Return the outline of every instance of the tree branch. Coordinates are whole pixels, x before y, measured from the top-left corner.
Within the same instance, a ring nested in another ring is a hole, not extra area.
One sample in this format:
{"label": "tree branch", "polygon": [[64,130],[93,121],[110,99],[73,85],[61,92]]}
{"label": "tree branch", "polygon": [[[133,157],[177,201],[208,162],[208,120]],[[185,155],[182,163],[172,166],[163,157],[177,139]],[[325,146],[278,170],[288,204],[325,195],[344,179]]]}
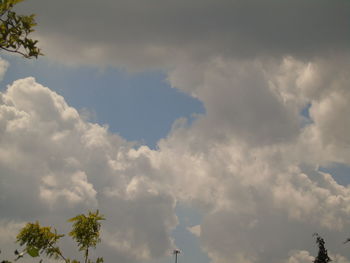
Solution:
{"label": "tree branch", "polygon": [[[57,252],[57,254],[67,263],[68,262],[67,258],[65,258],[59,249],[58,247]],[[52,244],[49,244],[50,247],[54,249],[57,249],[53,246],[52,245]]]}
{"label": "tree branch", "polygon": [[13,53],[17,53],[22,55],[23,56],[27,58],[28,56],[28,55],[18,50],[19,49],[14,50],[8,49],[4,47],[0,46],[0,49],[2,49],[9,52]]}

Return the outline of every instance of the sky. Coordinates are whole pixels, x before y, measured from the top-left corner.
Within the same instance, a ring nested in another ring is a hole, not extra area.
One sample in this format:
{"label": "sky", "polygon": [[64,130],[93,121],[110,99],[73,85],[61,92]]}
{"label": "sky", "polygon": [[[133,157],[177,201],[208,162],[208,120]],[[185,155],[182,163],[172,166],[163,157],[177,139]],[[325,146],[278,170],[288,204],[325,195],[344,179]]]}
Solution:
{"label": "sky", "polygon": [[[350,98],[350,2],[346,0],[190,0],[158,0],[140,1],[132,0],[68,1],[26,0],[15,9],[20,13],[35,13],[38,25],[34,34],[45,56],[30,60],[0,52],[0,87],[0,246],[4,257],[11,254],[18,244],[14,244],[16,233],[26,222],[39,220],[42,224],[55,226],[59,232],[69,233],[68,218],[98,208],[108,219],[103,223],[101,243],[91,256],[103,256],[106,262],[135,263],[167,263],[175,261],[170,253],[176,248],[181,250],[179,263],[311,263],[318,251],[312,234],[316,232],[326,239],[326,245],[333,262],[350,263],[350,248],[342,243],[350,236],[350,108],[348,102]],[[66,236],[60,244],[69,256],[76,257],[78,251]],[[28,257],[22,262],[33,262]]]}

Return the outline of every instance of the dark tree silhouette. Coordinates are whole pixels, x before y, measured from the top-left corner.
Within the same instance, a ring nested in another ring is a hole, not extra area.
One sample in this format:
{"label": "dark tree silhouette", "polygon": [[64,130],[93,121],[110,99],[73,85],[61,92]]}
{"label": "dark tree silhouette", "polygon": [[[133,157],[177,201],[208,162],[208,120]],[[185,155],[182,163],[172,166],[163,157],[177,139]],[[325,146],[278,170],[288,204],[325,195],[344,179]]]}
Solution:
{"label": "dark tree silhouette", "polygon": [[332,261],[332,260],[328,255],[327,249],[325,247],[325,242],[323,238],[317,233],[314,234],[314,235],[316,238],[316,244],[317,244],[319,249],[318,254],[317,256],[313,262],[316,263],[327,263]]}

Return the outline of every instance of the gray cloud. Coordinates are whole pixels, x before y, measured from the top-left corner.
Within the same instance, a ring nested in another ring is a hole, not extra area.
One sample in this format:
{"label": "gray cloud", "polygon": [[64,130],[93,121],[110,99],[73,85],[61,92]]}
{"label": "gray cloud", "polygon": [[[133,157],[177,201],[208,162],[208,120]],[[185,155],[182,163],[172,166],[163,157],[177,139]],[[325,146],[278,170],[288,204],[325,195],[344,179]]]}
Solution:
{"label": "gray cloud", "polygon": [[[235,61],[222,59],[215,62],[186,64],[169,73],[169,80],[172,85],[202,100],[207,110],[206,115],[201,117],[189,128],[183,121],[178,123],[169,137],[160,142],[161,153],[171,155],[166,159],[173,160],[186,170],[178,180],[179,190],[186,199],[198,201],[206,212],[201,226],[200,239],[202,245],[215,262],[229,262],[233,259],[238,262],[281,262],[293,250],[304,250],[313,251],[312,232],[324,233],[331,249],[346,255],[345,249],[337,246],[339,238],[349,225],[348,216],[349,188],[339,185],[330,175],[319,172],[318,167],[337,162],[349,165],[349,148],[347,131],[349,120],[345,116],[348,108],[346,104],[348,93],[348,57],[336,58],[331,60],[317,59],[306,62],[290,57],[286,57],[281,60],[264,60],[260,59]],[[301,111],[310,104],[310,120],[305,124],[302,119]],[[229,111],[226,115],[221,109]],[[278,134],[284,135],[280,140]],[[264,133],[261,127],[267,128]],[[245,122],[236,122],[241,119]]]}
{"label": "gray cloud", "polygon": [[38,34],[43,48],[48,57],[57,59],[67,63],[84,63],[104,65],[108,64],[134,68],[165,67],[173,66],[178,59],[191,57],[197,61],[216,56],[252,58],[258,56],[278,56],[289,55],[307,58],[328,53],[349,51],[350,39],[348,34],[350,9],[348,1],[341,0],[331,1],[321,0],[301,1],[287,1],[269,0],[264,2],[255,0],[215,1],[162,1],[154,0],[145,2],[135,1],[91,1],[48,1],[30,0],[23,4],[22,12],[32,12],[38,15]]}
{"label": "gray cloud", "polygon": [[[195,64],[185,63],[179,66],[174,70],[169,72],[169,82],[175,87],[182,90],[203,101],[207,112],[205,117],[199,122],[203,125],[201,128],[212,135],[216,134],[217,137],[227,138],[235,134],[242,139],[244,138],[246,142],[254,145],[259,144],[271,143],[273,141],[285,141],[295,137],[298,133],[300,118],[298,108],[293,107],[285,104],[281,98],[275,94],[273,89],[270,89],[271,81],[271,76],[276,76],[279,72],[274,72],[270,75],[266,71],[270,65],[269,61],[249,60],[240,60],[214,59],[208,62]],[[206,122],[210,127],[215,126],[214,130],[204,126]]]}

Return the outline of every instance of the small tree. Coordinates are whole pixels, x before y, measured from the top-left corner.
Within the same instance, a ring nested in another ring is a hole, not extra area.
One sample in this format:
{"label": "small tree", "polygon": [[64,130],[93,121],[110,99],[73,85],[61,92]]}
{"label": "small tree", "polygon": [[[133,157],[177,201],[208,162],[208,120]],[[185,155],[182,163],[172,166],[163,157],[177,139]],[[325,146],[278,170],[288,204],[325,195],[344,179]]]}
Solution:
{"label": "small tree", "polygon": [[36,26],[35,19],[35,15],[19,15],[12,10],[15,5],[24,0],[0,0],[0,49],[13,53],[18,53],[27,58],[37,57],[42,54],[40,50],[37,46],[38,41],[32,39],[27,36],[31,33],[35,30],[32,28]]}
{"label": "small tree", "polygon": [[77,243],[80,251],[84,251],[85,255],[85,263],[88,263],[89,248],[95,248],[100,241],[100,231],[101,225],[99,221],[106,219],[100,215],[98,209],[95,213],[89,212],[87,216],[82,214],[70,219],[69,222],[73,222],[73,229],[69,234]]}
{"label": "small tree", "polygon": [[[64,235],[57,233],[56,229],[52,229],[51,227],[46,227],[40,226],[39,222],[27,223],[25,227],[21,229],[17,237],[17,242],[24,247],[22,252],[15,251],[16,256],[15,261],[27,254],[33,257],[37,257],[44,256],[58,260],[60,259],[67,263],[81,263],[77,260],[72,260],[64,256],[58,245],[58,242]],[[84,251],[84,263],[93,263],[93,261],[89,259],[89,248],[96,248],[96,245],[101,241],[100,236],[101,220],[105,220],[104,216],[99,214],[98,210],[95,212],[90,212],[86,215],[82,214],[68,220],[69,222],[73,222],[72,230],[69,234],[77,243],[80,251]],[[96,263],[103,263],[103,258],[97,258]],[[5,260],[0,263],[12,263],[9,261]],[[40,262],[42,262],[41,258]]]}
{"label": "small tree", "polygon": [[28,254],[33,257],[37,257],[42,254],[44,254],[48,257],[57,259],[60,257],[65,260],[57,244],[59,239],[65,235],[58,235],[56,229],[51,232],[51,227],[44,227],[40,226],[39,221],[34,223],[27,223],[26,225],[20,232],[17,236],[17,241],[21,246],[25,246],[24,252]]}
{"label": "small tree", "polygon": [[314,261],[314,263],[327,263],[332,261],[330,257],[329,258],[327,250],[325,247],[325,242],[323,238],[316,233],[314,235],[316,238],[316,244],[317,244],[319,249],[318,254]]}

